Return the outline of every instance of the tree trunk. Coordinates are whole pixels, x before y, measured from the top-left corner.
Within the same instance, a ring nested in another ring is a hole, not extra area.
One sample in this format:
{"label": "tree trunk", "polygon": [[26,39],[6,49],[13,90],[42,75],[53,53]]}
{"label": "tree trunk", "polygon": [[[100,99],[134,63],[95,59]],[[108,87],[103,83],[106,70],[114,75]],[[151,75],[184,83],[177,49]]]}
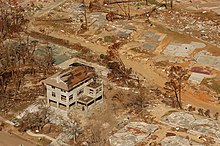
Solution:
{"label": "tree trunk", "polygon": [[148,0],[145,0],[146,4],[145,2],[145,5],[148,5]]}
{"label": "tree trunk", "polygon": [[170,0],[170,4],[172,10],[173,7],[173,0]]}
{"label": "tree trunk", "polygon": [[179,101],[179,102],[181,106],[180,107],[182,110],[182,97],[181,99],[182,86],[181,87],[182,83],[180,79],[179,84],[179,88],[178,86],[179,90],[178,88],[179,92],[179,99],[178,97]]}
{"label": "tree trunk", "polygon": [[[3,78],[4,77],[0,76],[1,85],[2,91],[3,94],[4,92],[4,85]],[[0,91],[0,93],[1,93],[1,92]]]}
{"label": "tree trunk", "polygon": [[88,23],[87,16],[87,12],[86,8],[87,10],[85,3],[85,1],[83,0],[83,4],[85,8],[84,10],[84,14],[85,22],[86,30],[88,30]]}
{"label": "tree trunk", "polygon": [[175,93],[176,100],[178,104],[180,109],[184,109],[182,107],[181,101],[179,101],[179,99],[177,91],[176,90],[174,91]]}
{"label": "tree trunk", "polygon": [[128,3],[128,20],[131,20],[130,9],[130,3]]}

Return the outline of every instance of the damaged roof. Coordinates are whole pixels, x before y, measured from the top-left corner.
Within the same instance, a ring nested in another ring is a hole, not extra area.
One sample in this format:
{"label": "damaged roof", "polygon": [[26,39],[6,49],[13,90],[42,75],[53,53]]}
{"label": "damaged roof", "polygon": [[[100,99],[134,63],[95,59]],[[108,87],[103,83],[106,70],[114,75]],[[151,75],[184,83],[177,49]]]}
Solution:
{"label": "damaged roof", "polygon": [[97,88],[101,86],[102,84],[98,82],[92,81],[94,82],[92,82],[86,86],[93,88]]}
{"label": "damaged roof", "polygon": [[57,73],[50,77],[45,80],[44,83],[47,84],[51,85],[64,90],[68,91],[72,89],[80,83],[87,80],[91,79],[95,76],[95,72],[93,67],[91,67],[83,65],[78,65],[80,66],[73,66],[69,68]]}

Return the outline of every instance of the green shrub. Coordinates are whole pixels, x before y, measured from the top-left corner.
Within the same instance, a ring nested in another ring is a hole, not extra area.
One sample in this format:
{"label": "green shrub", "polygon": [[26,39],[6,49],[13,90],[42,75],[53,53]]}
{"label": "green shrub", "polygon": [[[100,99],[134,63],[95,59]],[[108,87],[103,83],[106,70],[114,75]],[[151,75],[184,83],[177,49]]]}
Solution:
{"label": "green shrub", "polygon": [[107,42],[112,42],[113,39],[112,36],[104,36],[104,41]]}
{"label": "green shrub", "polygon": [[100,54],[100,58],[102,59],[106,59],[107,57],[108,56],[104,54]]}

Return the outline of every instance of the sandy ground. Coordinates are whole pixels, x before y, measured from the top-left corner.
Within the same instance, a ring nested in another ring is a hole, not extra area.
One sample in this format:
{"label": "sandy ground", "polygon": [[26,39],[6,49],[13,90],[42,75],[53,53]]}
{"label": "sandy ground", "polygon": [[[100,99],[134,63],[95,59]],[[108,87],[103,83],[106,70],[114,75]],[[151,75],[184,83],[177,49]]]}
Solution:
{"label": "sandy ground", "polygon": [[[141,62],[129,59],[124,56],[120,55],[122,56],[120,56],[122,60],[126,66],[127,68],[131,68],[135,71],[143,76],[147,79],[155,83],[160,86],[163,86],[164,82],[165,84],[166,79],[163,78],[153,71],[152,70],[149,64],[141,63]],[[106,54],[107,47],[92,43],[87,41],[83,38],[81,37],[77,37],[74,35],[70,35],[68,36],[64,34],[66,33],[58,32],[54,32],[50,34],[50,35],[54,37],[59,38],[66,40],[67,40],[71,43],[79,43],[83,46],[85,46],[94,51],[95,53],[100,54]],[[36,31],[36,29],[32,28],[31,29]]]}
{"label": "sandy ground", "polygon": [[[202,92],[196,93],[192,89],[188,88],[187,87],[187,91],[183,93],[183,99],[184,105],[190,104],[196,106],[197,110],[200,107],[211,110],[211,114],[213,114],[220,111],[220,107],[208,93]],[[121,58],[125,65],[129,68],[131,67],[133,70],[139,73],[147,79],[147,81],[149,81],[152,83],[146,82],[150,84],[154,83],[162,87],[166,81],[166,78],[165,78],[161,76],[157,73],[153,71],[151,66],[148,64],[133,60],[121,55]],[[68,34],[58,31],[53,31],[50,35],[54,37],[59,38],[66,40],[67,40],[71,43],[79,43],[83,46],[85,46],[89,48],[98,54],[105,54],[107,49],[107,47],[106,46],[102,46],[94,43],[89,42],[83,38],[77,36],[73,34],[72,35]],[[178,40],[181,42],[190,42],[194,40],[199,41],[198,39],[193,38],[175,33],[163,28],[159,28],[161,29],[156,31],[160,32],[165,33],[169,35],[163,42],[161,42],[160,46],[156,52],[157,56],[161,50],[173,39]],[[5,132],[0,132],[0,146],[15,146],[21,144],[31,146],[34,144],[29,144],[23,140],[18,137],[9,134]],[[161,105],[157,107],[157,110],[153,111],[153,116],[154,114],[159,122],[159,118],[167,111],[171,109],[166,106]],[[161,131],[160,129],[157,133],[160,138],[160,139],[164,137],[164,135],[169,128],[166,127],[168,126],[162,126]],[[29,30],[37,31],[38,29],[37,27],[30,24]],[[213,50],[213,52],[216,52],[216,50],[212,48],[214,47],[209,45],[208,45],[206,49]],[[42,14],[44,14],[50,9],[45,9]],[[114,124],[115,122],[116,121],[112,121],[109,123]],[[6,145],[9,140],[10,144]],[[106,116],[101,118],[106,119]],[[42,15],[40,14],[38,13],[38,15]]]}
{"label": "sandy ground", "polygon": [[187,88],[187,92],[184,92],[182,98],[183,96],[183,101],[184,105],[190,104],[196,107],[197,107],[197,109],[201,107],[205,109],[210,109],[212,115],[215,114],[215,113],[220,111],[220,106],[218,105],[220,105],[212,96],[211,97],[209,93],[203,91],[197,92],[196,92],[189,88]]}
{"label": "sandy ground", "polygon": [[28,142],[21,138],[13,134],[8,133],[4,131],[1,131],[0,134],[0,146],[20,146],[22,143],[22,146],[35,146],[35,144]]}
{"label": "sandy ground", "polygon": [[[126,56],[120,55],[120,56],[126,67],[131,68],[138,73],[145,77],[147,81],[147,83],[152,85],[152,83],[157,85],[161,87],[163,87],[165,82],[166,82],[166,78],[165,78],[161,76],[153,70],[150,64],[142,63],[138,61],[136,61],[132,59],[127,58]],[[189,88],[188,88],[186,92],[183,95],[183,100],[185,105],[187,104],[191,104],[197,107],[201,107],[208,108],[212,111],[215,112],[220,111],[220,106],[215,104],[213,106],[213,100],[210,100],[210,96],[204,93],[201,93],[197,95],[194,92],[194,91]],[[98,54],[105,54],[107,49],[107,47],[86,41],[85,39],[74,35],[65,35],[65,33],[59,32],[54,32],[50,34],[50,35],[57,38],[61,38],[65,40],[67,40],[71,43],[79,43],[83,46],[85,46],[89,48]],[[175,37],[179,36],[181,35],[173,32],[171,32],[167,33],[167,29],[166,32],[163,27],[163,30],[159,30],[159,32],[162,32],[170,35],[164,40],[165,42],[162,41],[160,45],[163,46],[168,42]],[[201,42],[197,39],[196,39],[182,35],[181,34],[182,42],[190,42],[193,40]],[[211,47],[207,47],[205,48],[209,50],[213,50],[213,49],[212,45]],[[38,29],[31,28],[31,29],[36,31]]]}

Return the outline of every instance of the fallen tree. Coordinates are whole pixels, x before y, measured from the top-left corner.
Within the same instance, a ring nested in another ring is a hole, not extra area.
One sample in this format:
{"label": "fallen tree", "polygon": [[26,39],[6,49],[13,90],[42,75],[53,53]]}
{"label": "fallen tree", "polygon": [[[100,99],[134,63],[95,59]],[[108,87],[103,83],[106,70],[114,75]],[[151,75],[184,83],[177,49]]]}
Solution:
{"label": "fallen tree", "polygon": [[108,74],[108,78],[114,82],[116,82],[120,84],[126,84],[128,86],[137,86],[139,84],[139,80],[138,76],[137,76],[133,73],[132,68],[126,68],[124,64],[119,55],[118,48],[119,50],[120,44],[121,43],[114,43],[111,47],[110,45],[107,51],[107,57],[105,58],[107,61],[107,65],[110,70],[111,68],[111,72]]}

